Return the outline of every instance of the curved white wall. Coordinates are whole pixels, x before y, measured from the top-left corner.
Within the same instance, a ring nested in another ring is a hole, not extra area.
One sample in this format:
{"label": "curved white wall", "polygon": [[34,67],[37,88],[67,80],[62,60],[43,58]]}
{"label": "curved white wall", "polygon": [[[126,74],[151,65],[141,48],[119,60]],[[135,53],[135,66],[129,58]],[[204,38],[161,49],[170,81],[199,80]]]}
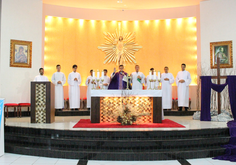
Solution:
{"label": "curved white wall", "polygon": [[45,17],[47,15],[60,17],[73,18],[91,20],[116,20],[120,21],[127,20],[125,21],[142,20],[147,20],[166,19],[180,18],[189,17],[196,17],[198,11],[199,5],[194,6],[182,7],[172,8],[156,9],[134,10],[110,10],[92,9],[88,9],[76,8],[59,6],[44,4],[43,7],[43,12]]}

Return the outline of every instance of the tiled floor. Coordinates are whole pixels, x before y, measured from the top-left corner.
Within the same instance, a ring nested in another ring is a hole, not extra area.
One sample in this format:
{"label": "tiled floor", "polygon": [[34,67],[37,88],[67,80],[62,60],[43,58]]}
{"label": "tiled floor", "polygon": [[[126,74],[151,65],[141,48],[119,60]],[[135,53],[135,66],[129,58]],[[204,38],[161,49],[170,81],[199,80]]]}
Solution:
{"label": "tiled floor", "polygon": [[30,121],[30,117],[14,118],[10,118],[6,119],[6,125],[13,126],[27,127],[38,128],[52,129],[69,130],[75,130],[73,131],[80,130],[89,130],[87,131],[94,130],[108,130],[106,131],[113,130],[118,131],[120,130],[125,131],[123,130],[131,131],[129,130],[139,131],[143,131],[164,130],[192,130],[197,129],[218,128],[226,128],[227,126],[226,122],[205,122],[197,120],[193,120],[191,116],[168,116],[164,118],[172,120],[174,121],[185,126],[185,128],[134,128],[125,128],[127,129],[121,128],[108,128],[110,129],[105,128],[99,129],[101,128],[73,128],[74,125],[81,119],[89,119],[89,116],[77,116],[75,117],[57,117],[55,118],[55,122],[50,124],[31,124]]}
{"label": "tiled floor", "polygon": [[[23,155],[13,154],[6,153],[6,154],[0,157],[0,165],[77,165],[79,161],[79,160],[64,159],[48,158],[43,157],[27,156]],[[88,165],[182,165],[176,160],[172,160],[174,161],[88,161]],[[192,165],[235,165],[236,163],[226,161],[222,161],[214,160],[210,158],[206,158],[208,159],[194,159],[186,160]]]}

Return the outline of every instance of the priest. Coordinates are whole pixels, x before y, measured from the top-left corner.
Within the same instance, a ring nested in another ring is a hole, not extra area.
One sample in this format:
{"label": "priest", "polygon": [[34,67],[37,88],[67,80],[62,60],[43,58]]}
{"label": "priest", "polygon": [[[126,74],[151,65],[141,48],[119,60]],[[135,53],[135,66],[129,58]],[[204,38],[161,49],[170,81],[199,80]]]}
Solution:
{"label": "priest", "polygon": [[68,78],[69,90],[69,102],[70,108],[71,110],[75,109],[73,110],[78,110],[80,107],[80,90],[81,78],[80,73],[76,72],[77,70],[77,65],[73,65],[72,67],[73,71],[69,74]]}
{"label": "priest", "polygon": [[93,70],[90,70],[90,76],[88,76],[86,80],[87,90],[87,107],[89,111],[91,107],[91,91],[94,86],[96,89],[96,77],[94,76],[93,78]]}
{"label": "priest", "polygon": [[108,72],[107,69],[105,69],[103,70],[104,74],[103,82],[102,80],[102,76],[100,79],[100,87],[102,88],[103,86],[103,89],[107,90],[110,83],[110,77],[108,76],[107,75]]}
{"label": "priest", "polygon": [[39,70],[40,75],[36,76],[34,80],[35,81],[41,82],[45,81],[49,81],[47,77],[45,76],[44,75],[44,70],[45,69],[41,68]]}
{"label": "priest", "polygon": [[142,90],[143,88],[143,84],[145,81],[145,77],[143,73],[141,72],[139,72],[140,67],[138,66],[140,65],[135,65],[135,73],[134,71],[131,75],[132,85],[132,90]]}
{"label": "priest", "polygon": [[169,68],[167,66],[165,67],[164,68],[164,72],[166,73],[162,73],[161,77],[162,89],[162,108],[165,110],[171,110],[172,106],[172,85],[174,82],[174,78],[172,74],[167,72],[169,71]]}
{"label": "priest", "polygon": [[145,80],[146,86],[147,86],[147,90],[150,90],[158,87],[159,83],[158,81],[154,82],[153,80],[154,76],[154,68],[150,68],[151,75],[148,75]]}
{"label": "priest", "polygon": [[121,65],[119,67],[119,72],[116,72],[116,70],[114,67],[114,71],[111,76],[111,81],[108,87],[108,89],[114,89],[112,90],[116,89],[121,90],[126,89],[127,85],[127,79],[126,81],[127,74],[128,73],[124,72],[124,67],[125,66]]}
{"label": "priest", "polygon": [[61,68],[61,66],[59,65],[56,66],[57,72],[54,73],[51,79],[52,82],[55,86],[55,109],[60,110],[62,110],[64,107],[64,98],[63,85],[64,85],[66,81],[66,77],[65,77],[64,73],[60,72]]}
{"label": "priest", "polygon": [[183,63],[181,66],[182,71],[179,71],[176,78],[176,82],[178,90],[178,108],[179,106],[178,110],[181,111],[182,111],[183,106],[185,109],[185,111],[187,111],[189,106],[189,86],[191,82],[192,81],[191,76],[189,72],[185,70],[186,66],[187,65]]}

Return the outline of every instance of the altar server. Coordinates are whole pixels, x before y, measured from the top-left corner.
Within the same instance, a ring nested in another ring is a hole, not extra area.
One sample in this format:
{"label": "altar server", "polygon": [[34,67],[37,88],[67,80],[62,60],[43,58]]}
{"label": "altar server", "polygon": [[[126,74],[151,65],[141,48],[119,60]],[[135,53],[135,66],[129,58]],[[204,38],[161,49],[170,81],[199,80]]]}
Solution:
{"label": "altar server", "polygon": [[167,72],[169,71],[169,68],[167,66],[164,69],[165,73],[162,73],[161,77],[162,89],[162,108],[165,110],[171,110],[172,106],[172,85],[174,82],[174,78],[172,74]]}
{"label": "altar server", "polygon": [[44,70],[45,69],[41,68],[39,70],[40,75],[36,76],[34,80],[35,81],[41,82],[45,81],[49,81],[47,77],[45,76],[44,75]]}
{"label": "altar server", "polygon": [[150,69],[151,73],[151,77],[150,75],[147,76],[145,81],[146,81],[147,90],[150,90],[158,87],[159,83],[158,81],[154,82],[153,80],[154,74],[154,68],[152,68]]}
{"label": "altar server", "polygon": [[76,72],[77,68],[77,65],[74,65],[72,66],[73,70],[69,75],[68,77],[69,91],[69,101],[70,109],[78,110],[80,107],[80,90],[81,78],[80,73]]}
{"label": "altar server", "polygon": [[143,84],[145,81],[145,77],[143,73],[141,72],[139,72],[140,67],[138,66],[140,65],[136,65],[135,68],[135,73],[134,71],[131,75],[132,79],[132,90],[142,90],[143,88]]}
{"label": "altar server", "polygon": [[107,71],[108,73],[107,69],[105,69],[103,70],[104,74],[103,81],[102,80],[102,76],[100,79],[100,87],[107,90],[110,83],[110,78],[111,77],[107,76]]}
{"label": "altar server", "polygon": [[125,78],[127,75],[126,71],[125,73],[124,70],[124,66],[122,65],[119,66],[120,71],[115,73],[116,69],[114,67],[114,71],[111,77],[111,81],[109,85],[108,89],[117,89],[121,90],[126,89],[127,85],[127,80],[125,80]]}
{"label": "altar server", "polygon": [[66,77],[65,77],[64,73],[60,72],[61,68],[61,66],[59,65],[56,66],[57,72],[54,73],[51,80],[52,82],[55,86],[55,109],[57,109],[62,110],[64,107],[64,98],[63,85],[64,85],[66,81]]}
{"label": "altar server", "polygon": [[182,64],[181,67],[182,71],[179,71],[176,78],[176,82],[178,89],[178,105],[179,109],[177,110],[182,111],[182,107],[185,107],[185,111],[187,111],[189,106],[189,86],[191,82],[192,81],[191,76],[189,72],[185,70],[186,66],[186,64]]}
{"label": "altar server", "polygon": [[86,78],[87,92],[87,107],[90,111],[91,105],[91,91],[93,87],[96,88],[96,77],[94,76],[93,78],[93,70],[90,70],[90,76],[88,76],[87,80]]}

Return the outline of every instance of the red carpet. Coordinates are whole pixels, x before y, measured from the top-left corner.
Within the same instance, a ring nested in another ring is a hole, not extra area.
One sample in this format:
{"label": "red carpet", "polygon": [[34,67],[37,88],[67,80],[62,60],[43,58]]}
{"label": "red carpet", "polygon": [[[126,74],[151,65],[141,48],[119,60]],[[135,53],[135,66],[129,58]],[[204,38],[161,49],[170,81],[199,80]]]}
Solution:
{"label": "red carpet", "polygon": [[81,119],[78,123],[73,126],[73,128],[174,128],[184,128],[186,127],[173,121],[168,119],[163,120],[162,123],[158,123],[144,124],[138,124],[140,125],[135,124],[131,125],[123,126],[121,124],[117,123],[91,123],[90,119]]}

